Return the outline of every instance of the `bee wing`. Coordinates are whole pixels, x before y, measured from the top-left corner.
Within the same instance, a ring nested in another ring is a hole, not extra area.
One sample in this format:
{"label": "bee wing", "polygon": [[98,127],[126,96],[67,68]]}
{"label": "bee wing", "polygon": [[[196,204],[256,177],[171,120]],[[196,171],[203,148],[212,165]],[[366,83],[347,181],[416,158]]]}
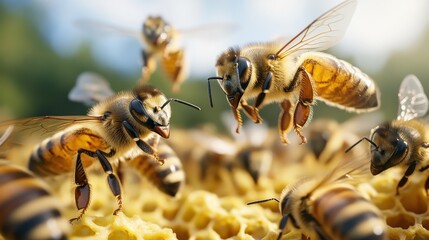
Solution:
{"label": "bee wing", "polygon": [[89,32],[97,31],[101,32],[114,33],[120,34],[134,38],[138,40],[142,44],[143,44],[143,40],[141,38],[141,32],[136,30],[129,29],[125,27],[105,22],[95,20],[91,19],[80,19],[76,21],[75,20],[75,25],[80,28]]}
{"label": "bee wing", "polygon": [[72,101],[83,103],[88,106],[91,106],[99,102],[104,100],[113,95],[114,95],[114,91],[111,89],[110,85],[103,77],[98,74],[91,72],[83,72],[78,76],[76,84],[69,93],[68,98]]}
{"label": "bee wing", "polygon": [[10,127],[9,125],[3,134],[0,138],[0,146],[3,145],[3,144],[10,135],[12,132],[14,127],[13,126],[12,124]]}
{"label": "bee wing", "polygon": [[335,45],[343,36],[349,24],[357,3],[357,0],[347,0],[334,7],[316,19],[305,28],[297,35],[293,38],[276,53],[276,56],[281,59],[292,54],[300,54],[311,51],[323,51]]}
{"label": "bee wing", "polygon": [[399,100],[398,116],[397,117],[398,120],[409,120],[414,118],[423,116],[427,113],[428,109],[428,100],[427,96],[424,92],[424,90],[418,78],[414,75],[409,75],[405,77],[400,86],[400,89],[398,94]]}
{"label": "bee wing", "polygon": [[235,24],[231,23],[223,23],[217,22],[219,23],[210,23],[199,26],[194,28],[184,29],[178,29],[177,32],[180,35],[187,38],[191,37],[192,38],[203,38],[204,40],[209,39],[216,39],[220,36],[224,35],[229,34],[237,30],[238,28]]}
{"label": "bee wing", "polygon": [[[36,117],[14,120],[0,122],[0,132],[6,129],[12,125],[14,126],[14,131],[10,135],[9,139],[6,139],[5,143],[10,143],[14,145],[20,145],[17,143],[22,142],[23,139],[35,136],[40,138],[41,137],[54,134],[54,133],[69,127],[80,124],[89,123],[101,123],[102,119],[102,116],[44,116],[40,117]],[[8,144],[3,144],[0,149],[5,149]]]}
{"label": "bee wing", "polygon": [[334,166],[327,174],[323,176],[316,186],[313,187],[312,192],[324,185],[334,182],[338,182],[347,180],[348,181],[352,181],[361,180],[369,176],[370,170],[369,168],[370,164],[370,158],[367,154],[363,154],[363,156],[356,158],[348,158],[346,157],[338,162]]}

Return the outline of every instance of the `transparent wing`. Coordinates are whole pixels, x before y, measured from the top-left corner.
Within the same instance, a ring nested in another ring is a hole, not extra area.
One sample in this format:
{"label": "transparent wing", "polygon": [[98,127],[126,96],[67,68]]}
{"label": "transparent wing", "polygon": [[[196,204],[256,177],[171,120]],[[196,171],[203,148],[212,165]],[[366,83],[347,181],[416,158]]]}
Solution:
{"label": "transparent wing", "polygon": [[297,35],[293,38],[276,53],[276,56],[281,59],[292,54],[300,54],[311,51],[323,51],[335,45],[343,36],[351,20],[351,18],[356,7],[357,1],[355,0],[347,0],[328,11],[316,19],[305,28]]}
{"label": "transparent wing", "polygon": [[3,144],[10,135],[12,132],[14,127],[12,126],[11,126],[7,127],[7,128],[3,134],[0,138],[0,146],[3,145]]}
{"label": "transparent wing", "polygon": [[[0,132],[2,132],[6,129],[12,125],[15,127],[13,131],[5,142],[8,142],[14,145],[19,145],[19,143],[23,142],[25,138],[39,138],[48,136],[71,126],[81,124],[90,123],[97,124],[102,122],[102,116],[43,116],[41,117],[36,117],[14,120],[0,122]],[[7,145],[9,144],[5,144],[1,146],[0,145],[0,149]]]}
{"label": "transparent wing", "polygon": [[399,100],[398,114],[397,119],[400,120],[409,120],[418,117],[422,117],[427,113],[428,109],[428,100],[427,96],[424,92],[424,90],[418,78],[414,75],[409,75],[405,77],[400,86],[400,89],[398,94]]}
{"label": "transparent wing", "polygon": [[75,25],[81,29],[85,30],[89,32],[93,32],[95,31],[101,33],[114,33],[132,37],[133,38],[138,39],[141,44],[145,44],[144,43],[141,37],[141,32],[137,30],[129,29],[125,27],[105,22],[95,20],[91,19],[80,19],[75,22]]}
{"label": "transparent wing", "polygon": [[223,36],[235,32],[238,28],[235,24],[231,23],[223,23],[219,22],[217,23],[212,23],[204,24],[200,26],[192,28],[186,29],[179,29],[178,28],[177,33],[184,37],[189,38],[201,38],[205,40],[216,39],[220,37],[218,36]]}
{"label": "transparent wing", "polygon": [[83,72],[78,76],[76,84],[69,93],[68,98],[72,101],[83,103],[88,106],[91,106],[106,99],[114,94],[114,92],[111,88],[108,82],[101,76],[95,73],[91,72]]}

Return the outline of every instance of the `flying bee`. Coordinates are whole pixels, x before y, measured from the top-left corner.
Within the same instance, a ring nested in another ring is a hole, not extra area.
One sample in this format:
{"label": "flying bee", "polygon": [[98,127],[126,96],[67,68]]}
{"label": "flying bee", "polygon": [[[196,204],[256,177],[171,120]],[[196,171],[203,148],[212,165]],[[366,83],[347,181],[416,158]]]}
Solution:
{"label": "flying bee", "polygon": [[[42,181],[26,170],[20,167],[12,165],[9,161],[4,160],[0,160],[0,196],[1,194],[0,205],[1,210],[0,219],[0,234],[6,239],[66,239],[70,229],[68,222],[62,215],[60,201],[51,195],[46,185]],[[14,127],[8,127],[6,131],[0,139],[0,146],[4,142]]]}
{"label": "flying bee", "polygon": [[[401,84],[398,95],[399,99],[399,106],[397,119],[380,125],[372,129],[370,139],[364,137],[349,148],[351,149],[363,140],[367,140],[371,145],[370,149],[371,155],[371,174],[376,175],[394,166],[404,166],[406,169],[403,176],[398,183],[396,190],[398,195],[399,188],[404,186],[407,182],[409,176],[413,174],[417,168],[421,173],[429,168],[429,163],[427,160],[429,156],[429,125],[426,121],[418,118],[426,115],[428,108],[428,99],[420,82],[416,76],[412,75],[408,75],[404,79]],[[425,189],[429,190],[429,176],[425,183]]]}
{"label": "flying bee", "polygon": [[118,26],[100,22],[87,20],[82,20],[77,23],[84,28],[92,27],[120,32],[139,40],[141,45],[142,73],[138,84],[145,84],[149,80],[151,75],[157,69],[157,60],[161,63],[162,70],[167,76],[171,80],[173,92],[178,92],[181,85],[187,77],[187,63],[186,59],[185,48],[181,42],[182,36],[202,36],[206,37],[208,33],[218,32],[220,30],[224,32],[228,31],[232,26],[228,24],[209,24],[195,28],[187,29],[177,29],[160,16],[148,16],[144,22],[140,31],[135,31]]}
{"label": "flying bee", "polygon": [[[360,70],[348,63],[325,53],[317,52],[327,49],[336,44],[343,35],[349,23],[356,4],[356,0],[347,0],[317,18],[286,44],[271,42],[259,44],[250,44],[242,48],[231,48],[222,53],[218,58],[216,65],[217,76],[208,78],[208,88],[211,107],[213,104],[211,96],[210,80],[217,80],[225,94],[236,120],[238,124],[236,131],[238,134],[242,121],[240,109],[244,110],[248,117],[257,123],[262,121],[259,112],[259,108],[266,104],[273,102],[280,102],[279,131],[283,143],[289,143],[285,135],[293,128],[301,139],[301,143],[306,143],[306,138],[300,133],[304,125],[310,120],[312,112],[312,106],[317,98],[331,105],[350,111],[359,112],[376,110],[379,106],[379,91],[373,80]],[[246,102],[250,99],[255,99],[253,107]]]}
{"label": "flying bee", "polygon": [[[139,172],[143,176],[144,176],[160,190],[165,193],[174,197],[183,185],[185,180],[185,175],[183,169],[182,163],[174,151],[170,148],[166,142],[158,138],[152,138],[147,141],[147,143],[152,146],[157,146],[158,153],[162,159],[165,159],[165,163],[161,165],[154,161],[153,157],[143,153],[138,149],[134,149],[122,156],[118,163],[120,168],[122,162],[125,162],[130,166]],[[101,76],[92,72],[83,72],[78,77],[75,85],[69,93],[69,99],[73,101],[84,103],[86,105],[93,105],[98,102],[103,101],[114,95],[114,91],[110,87],[107,80],[106,80]],[[121,169],[119,169],[118,174],[122,182]]]}
{"label": "flying bee", "polygon": [[90,186],[84,169],[93,163],[94,158],[98,160],[107,176],[108,183],[111,191],[118,201],[118,207],[113,214],[115,214],[122,209],[122,200],[120,182],[115,174],[108,159],[114,160],[126,153],[134,147],[140,148],[143,152],[152,156],[161,163],[165,160],[159,154],[156,147],[147,143],[150,139],[159,137],[168,138],[170,134],[170,122],[171,113],[170,102],[175,101],[197,109],[201,109],[190,103],[178,99],[168,98],[160,91],[152,86],[140,86],[132,92],[121,92],[92,107],[87,116],[55,116],[37,117],[8,121],[0,123],[0,129],[4,126],[14,125],[17,129],[22,131],[29,130],[33,133],[39,131],[43,133],[56,133],[46,139],[38,146],[34,150],[30,157],[29,164],[29,169],[40,176],[52,176],[75,171],[75,200],[77,208],[81,211],[79,216],[70,221],[79,220],[88,207],[90,195]]}
{"label": "flying bee", "polygon": [[279,226],[279,234],[277,239],[281,239],[285,228],[289,220],[294,227],[301,230],[304,235],[313,239],[342,239],[346,240],[369,239],[373,240],[378,239],[387,239],[384,221],[377,207],[359,193],[351,183],[354,176],[364,175],[366,162],[349,161],[357,159],[347,159],[347,162],[337,166],[320,178],[314,176],[313,178],[303,178],[285,188],[281,193],[280,200],[273,198],[251,202],[247,204],[259,203],[274,200],[278,202],[281,215],[282,215]]}

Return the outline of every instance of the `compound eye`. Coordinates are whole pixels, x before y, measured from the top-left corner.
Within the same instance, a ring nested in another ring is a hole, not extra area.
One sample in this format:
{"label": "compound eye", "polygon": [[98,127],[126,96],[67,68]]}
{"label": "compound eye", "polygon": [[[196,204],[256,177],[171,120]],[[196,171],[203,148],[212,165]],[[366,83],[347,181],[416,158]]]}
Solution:
{"label": "compound eye", "polygon": [[[238,60],[238,71],[240,78],[241,83],[246,83],[250,80],[251,72],[251,66],[252,66],[250,62],[247,58],[240,57]],[[243,89],[245,89],[244,87]]]}
{"label": "compound eye", "polygon": [[371,146],[371,171],[373,175],[375,175],[385,170],[402,162],[405,157],[407,153],[407,142],[403,140],[396,130],[380,127],[373,132],[371,139],[376,146]]}

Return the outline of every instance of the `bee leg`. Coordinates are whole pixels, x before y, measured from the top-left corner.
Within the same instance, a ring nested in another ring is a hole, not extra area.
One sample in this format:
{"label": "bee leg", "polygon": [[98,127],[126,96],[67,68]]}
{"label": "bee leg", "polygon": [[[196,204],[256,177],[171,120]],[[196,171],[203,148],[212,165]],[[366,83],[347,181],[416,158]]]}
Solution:
{"label": "bee leg", "polygon": [[242,125],[243,124],[241,115],[238,108],[232,108],[233,113],[235,120],[236,118],[237,124],[236,133],[239,133],[240,131],[240,129]]}
{"label": "bee leg", "polygon": [[88,180],[85,172],[83,166],[81,159],[81,152],[79,151],[77,156],[75,174],[75,182],[76,186],[75,191],[75,200],[76,206],[78,210],[82,210],[79,216],[75,218],[70,219],[70,223],[71,223],[80,219],[84,214],[85,213],[89,203],[90,199],[90,185],[88,184]]}
{"label": "bee leg", "polygon": [[300,84],[300,91],[299,100],[295,109],[294,116],[294,128],[297,134],[301,139],[301,144],[308,142],[305,137],[301,133],[302,127],[306,124],[310,117],[312,112],[311,105],[314,99],[312,84],[310,78],[308,74],[303,67],[299,67],[294,77],[296,78]]}
{"label": "bee leg", "polygon": [[139,148],[144,152],[148,154],[153,156],[161,165],[164,164],[164,159],[160,159],[156,150],[150,145],[144,141],[140,139],[138,134],[132,126],[126,121],[125,122],[124,120],[123,125],[125,128],[130,137],[134,140]]}
{"label": "bee leg", "polygon": [[255,102],[255,106],[253,107],[257,108],[261,105],[266,95],[269,91],[270,85],[271,87],[271,83],[272,77],[273,75],[271,71],[269,71],[268,74],[265,79],[262,86],[262,92],[259,93]]}
{"label": "bee leg", "polygon": [[106,157],[106,155],[113,155],[114,151],[113,150],[108,154],[105,153],[99,150],[96,150],[95,153],[99,161],[102,166],[104,171],[107,175],[107,178],[108,184],[112,193],[115,197],[116,198],[118,203],[118,207],[114,212],[113,214],[116,215],[122,208],[122,202],[121,187],[120,182],[117,176],[113,173],[113,169],[110,163]]}
{"label": "bee leg", "polygon": [[141,85],[145,84],[148,80],[152,71],[152,69],[154,69],[153,63],[152,54],[150,54],[146,51],[145,50],[141,50],[142,68],[142,76],[138,84]]}
{"label": "bee leg", "polygon": [[290,101],[288,100],[284,100],[280,105],[281,108],[281,112],[279,116],[279,123],[278,123],[280,134],[281,139],[284,144],[288,144],[288,142],[286,136],[286,135],[290,130],[292,126],[292,116],[290,111],[291,107],[292,106]]}
{"label": "bee leg", "polygon": [[[425,190],[427,195],[429,195],[428,191],[429,187],[429,177],[428,177],[425,182]],[[419,169],[420,172],[422,172],[428,169],[429,169],[429,165],[425,166]]]}
{"label": "bee leg", "polygon": [[312,220],[310,224],[315,231],[320,240],[327,240],[331,239],[331,238],[327,236],[320,225],[316,220]]}
{"label": "bee leg", "polygon": [[288,220],[288,216],[290,215],[287,214],[285,215],[283,215],[280,221],[279,226],[279,234],[277,238],[277,240],[280,240],[283,234],[283,232],[286,226]]}
{"label": "bee leg", "polygon": [[260,123],[262,122],[262,118],[260,117],[258,108],[248,105],[247,101],[245,100],[241,100],[241,105],[245,111],[246,115],[251,119],[252,119],[252,121],[256,123]]}
{"label": "bee leg", "polygon": [[408,177],[414,172],[417,164],[417,162],[412,162],[409,166],[405,172],[403,177],[400,180],[396,188],[396,195],[399,195],[399,188],[403,187],[407,182],[408,181]]}

